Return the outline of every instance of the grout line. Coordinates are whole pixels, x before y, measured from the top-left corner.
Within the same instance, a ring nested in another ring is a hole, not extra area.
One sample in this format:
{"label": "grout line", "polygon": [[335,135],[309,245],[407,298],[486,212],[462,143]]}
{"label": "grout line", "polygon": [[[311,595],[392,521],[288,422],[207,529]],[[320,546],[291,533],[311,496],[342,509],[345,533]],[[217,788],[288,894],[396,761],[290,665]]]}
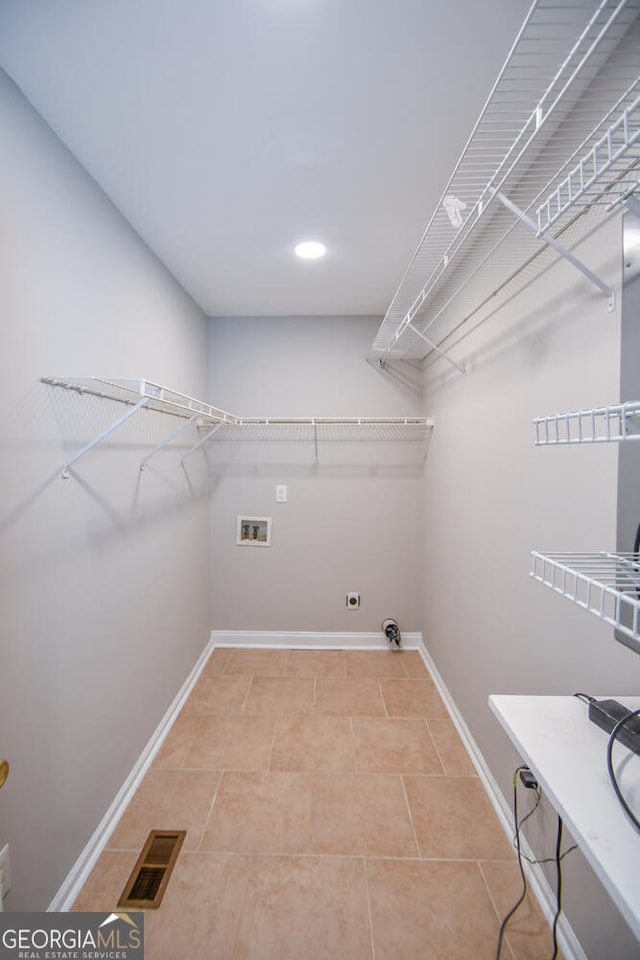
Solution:
{"label": "grout line", "polygon": [[400,779],[401,783],[406,806],[413,833],[414,840],[418,854],[418,859],[423,860],[421,848],[419,843],[415,825],[409,802],[405,784],[404,775],[400,775]]}
{"label": "grout line", "polygon": [[367,902],[367,907],[369,922],[369,928],[372,960],[375,960],[376,953],[371,905],[371,901],[369,885],[369,876],[368,872],[367,857],[362,858],[364,873],[365,887]]}
{"label": "grout line", "polygon": [[443,772],[444,776],[449,776],[444,762],[436,741],[435,737],[433,735],[428,718],[424,717],[423,720],[426,725],[429,736],[432,742]]}
{"label": "grout line", "polygon": [[[479,864],[475,858],[454,857],[447,858],[441,857],[423,857],[416,855],[402,857],[385,854],[378,855],[369,853],[329,853],[313,852],[242,850],[214,849],[205,849],[199,848],[183,850],[185,854],[203,856],[224,857],[271,858],[334,860],[359,861],[361,860],[400,863],[446,863]],[[133,847],[111,847],[104,849],[107,854],[117,853],[140,854],[140,845]],[[483,862],[488,862],[513,863],[510,861],[494,861],[485,858]]]}
{"label": "grout line", "polygon": [[351,741],[353,753],[353,767],[354,775],[359,775],[358,763],[357,754],[355,734],[354,727],[354,717],[349,717],[349,721],[351,737]]}
{"label": "grout line", "polygon": [[385,712],[385,717],[389,719],[391,718],[388,710],[382,686],[381,678],[377,678],[378,688]]}
{"label": "grout line", "polygon": [[274,716],[273,721],[273,729],[271,746],[267,763],[266,772],[272,773],[271,767],[273,756],[274,747],[275,747],[276,736],[278,725],[278,718]]}
{"label": "grout line", "polygon": [[210,821],[215,804],[222,782],[224,771],[219,771],[219,775],[216,787],[213,793],[207,814],[202,825],[198,844],[196,846],[196,850],[200,851],[205,834]]}
{"label": "grout line", "polygon": [[252,675],[250,675],[249,682],[242,704],[240,708],[240,715],[245,715],[245,709],[253,683],[255,677]]}
{"label": "grout line", "polygon": [[[483,869],[481,861],[476,861],[478,869],[496,916],[498,925],[498,931],[503,919],[502,915],[499,912],[498,907]],[[507,944],[506,945],[512,960],[516,960],[514,951],[511,944],[506,929],[502,942]],[[499,933],[496,932],[496,939]]]}

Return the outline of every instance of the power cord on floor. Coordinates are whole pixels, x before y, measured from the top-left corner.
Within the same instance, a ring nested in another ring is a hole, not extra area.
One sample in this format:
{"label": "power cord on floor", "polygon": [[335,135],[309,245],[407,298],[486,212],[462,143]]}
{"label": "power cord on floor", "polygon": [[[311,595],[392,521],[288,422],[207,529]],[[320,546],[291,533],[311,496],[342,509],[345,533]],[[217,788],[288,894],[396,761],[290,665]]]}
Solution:
{"label": "power cord on floor", "polygon": [[556,863],[556,910],[552,926],[553,953],[550,960],[556,960],[558,955],[557,928],[562,908],[562,869],[561,864],[564,857],[577,848],[575,844],[562,853],[561,849],[563,829],[562,817],[558,816],[558,824],[555,853],[554,857],[537,860],[527,857],[521,850],[520,832],[524,824],[535,812],[540,804],[542,795],[539,786],[535,784],[536,800],[534,806],[522,820],[518,820],[518,802],[517,785],[518,777],[521,771],[530,771],[526,765],[521,765],[514,770],[513,781],[514,840],[522,882],[522,892],[519,898],[503,919],[499,930],[495,960],[500,960],[503,941],[507,925],[526,898],[528,887],[523,863],[524,859],[533,864],[552,862]]}

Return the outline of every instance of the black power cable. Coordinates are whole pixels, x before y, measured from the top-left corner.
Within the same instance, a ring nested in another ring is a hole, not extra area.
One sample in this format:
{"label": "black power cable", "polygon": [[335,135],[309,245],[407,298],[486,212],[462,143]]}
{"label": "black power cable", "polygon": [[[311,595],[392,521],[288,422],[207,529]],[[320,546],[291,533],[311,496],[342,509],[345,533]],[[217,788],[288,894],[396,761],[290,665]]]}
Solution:
{"label": "black power cable", "polygon": [[626,722],[631,718],[640,715],[640,708],[631,711],[620,719],[613,728],[609,737],[607,748],[607,766],[609,775],[612,785],[620,803],[628,817],[637,829],[640,830],[640,821],[637,816],[633,813],[622,793],[613,767],[613,761],[612,757],[614,745],[619,733]]}
{"label": "black power cable", "polygon": [[527,882],[522,859],[520,843],[520,829],[521,825],[518,819],[517,806],[517,781],[520,770],[527,769],[525,765],[521,765],[514,771],[513,778],[513,795],[514,817],[515,841],[518,857],[518,861],[523,887],[522,892],[519,898],[503,919],[499,931],[496,952],[496,960],[500,960],[503,940],[507,924],[511,918],[519,908],[525,899],[527,892]]}
{"label": "black power cable", "polygon": [[536,811],[540,803],[542,794],[539,788],[535,787],[536,797],[535,804],[526,816],[519,822],[518,818],[517,795],[517,785],[518,775],[521,770],[528,770],[527,765],[522,765],[515,769],[513,776],[514,806],[514,826],[515,832],[513,841],[516,848],[523,888],[520,897],[503,919],[499,930],[495,960],[500,960],[500,956],[507,924],[525,900],[528,887],[523,864],[523,859],[534,865],[553,861],[556,865],[556,910],[552,926],[553,950],[551,960],[555,960],[558,956],[557,928],[562,908],[562,859],[578,847],[575,844],[561,854],[563,822],[559,815],[555,853],[554,857],[537,860],[529,858],[521,850],[520,833],[523,825]]}
{"label": "black power cable", "polygon": [[560,915],[562,908],[562,871],[561,864],[562,856],[560,852],[561,848],[563,828],[562,816],[558,815],[558,821],[556,845],[555,855],[556,871],[556,912],[554,918],[552,927],[553,951],[551,960],[556,960],[558,953],[557,928]]}
{"label": "black power cable", "polygon": [[[622,729],[629,719],[640,715],[640,709],[630,710],[617,721],[610,733],[607,745],[607,767],[610,780],[617,797],[626,814],[636,828],[640,831],[640,820],[630,808],[621,791],[613,766],[613,747]],[[596,698],[585,693],[575,693],[574,696],[587,703],[595,702]],[[640,526],[639,524],[634,545],[634,553],[638,553],[640,546]]]}

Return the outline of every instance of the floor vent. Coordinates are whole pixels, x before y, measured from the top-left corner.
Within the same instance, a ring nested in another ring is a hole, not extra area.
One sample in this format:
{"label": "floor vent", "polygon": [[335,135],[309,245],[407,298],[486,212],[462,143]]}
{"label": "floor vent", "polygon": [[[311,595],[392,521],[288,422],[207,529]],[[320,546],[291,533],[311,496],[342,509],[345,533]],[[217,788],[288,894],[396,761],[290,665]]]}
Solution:
{"label": "floor vent", "polygon": [[186,831],[170,831],[154,830],[149,835],[146,842],[119,900],[117,906],[122,908],[157,909],[162,901],[169,879],[186,835]]}

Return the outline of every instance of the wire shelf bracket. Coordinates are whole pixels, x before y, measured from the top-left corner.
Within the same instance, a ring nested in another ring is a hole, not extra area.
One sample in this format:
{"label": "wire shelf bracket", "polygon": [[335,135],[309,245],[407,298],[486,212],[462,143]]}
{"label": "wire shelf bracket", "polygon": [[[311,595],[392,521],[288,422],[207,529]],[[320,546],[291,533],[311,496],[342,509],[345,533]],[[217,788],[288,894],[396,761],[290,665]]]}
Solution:
{"label": "wire shelf bracket", "polygon": [[159,444],[148,454],[143,458],[140,464],[140,471],[142,472],[147,462],[154,456],[168,445],[171,441],[177,437],[201,416],[199,413],[195,413],[176,428],[163,442]]}
{"label": "wire shelf bracket", "polygon": [[607,297],[608,309],[611,313],[615,308],[615,291],[605,283],[571,252],[548,232],[539,232],[535,221],[524,212],[501,191],[496,191],[496,198],[520,220],[540,237],[551,247],[578,270]]}
{"label": "wire shelf bracket", "polygon": [[112,424],[84,446],[72,457],[63,464],[62,471],[62,479],[68,479],[70,475],[69,468],[82,457],[93,449],[119,427],[131,417],[148,404],[148,398],[143,398],[128,410]]}
{"label": "wire shelf bracket", "polygon": [[183,464],[186,459],[199,449],[219,431],[223,424],[219,422],[212,427],[206,434],[206,435],[196,442],[180,459],[180,463]]}

